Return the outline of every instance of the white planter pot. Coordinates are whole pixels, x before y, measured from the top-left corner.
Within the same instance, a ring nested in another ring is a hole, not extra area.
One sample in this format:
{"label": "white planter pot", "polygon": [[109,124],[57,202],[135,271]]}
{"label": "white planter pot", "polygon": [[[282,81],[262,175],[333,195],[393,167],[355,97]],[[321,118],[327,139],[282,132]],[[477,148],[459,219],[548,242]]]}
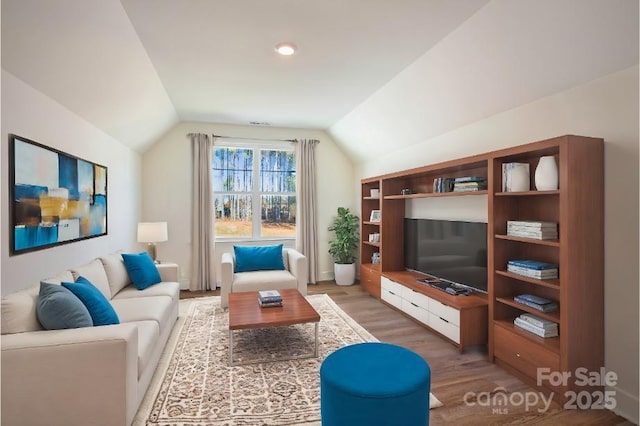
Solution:
{"label": "white planter pot", "polygon": [[354,284],[355,280],[355,274],[356,270],[355,263],[349,264],[340,264],[334,263],[334,268],[335,280],[338,285],[343,285],[345,286]]}
{"label": "white planter pot", "polygon": [[539,162],[535,172],[535,181],[536,189],[540,191],[547,190],[554,190],[558,189],[558,168],[554,156],[544,156],[539,159]]}

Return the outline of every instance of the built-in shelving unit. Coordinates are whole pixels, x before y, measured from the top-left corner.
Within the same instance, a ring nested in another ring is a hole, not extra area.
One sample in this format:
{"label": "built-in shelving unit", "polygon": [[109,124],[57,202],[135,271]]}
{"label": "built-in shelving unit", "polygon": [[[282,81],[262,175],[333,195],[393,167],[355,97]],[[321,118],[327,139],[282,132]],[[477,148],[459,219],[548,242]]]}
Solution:
{"label": "built-in shelving unit", "polygon": [[[403,225],[406,199],[487,195],[488,223],[488,295],[476,301],[479,306],[487,306],[486,325],[489,358],[536,386],[537,368],[546,367],[553,371],[569,372],[575,378],[575,368],[582,367],[595,372],[604,364],[604,207],[604,143],[602,139],[568,135],[474,156],[362,180],[362,206],[361,281],[364,288],[376,297],[381,298],[381,276],[406,284],[414,291],[421,292],[421,288],[406,282],[406,277],[397,274],[404,270]],[[507,235],[508,220],[532,220],[558,223],[558,239],[542,240]],[[507,272],[507,262],[513,259],[532,259],[559,265],[558,279],[539,280]],[[434,192],[434,179],[481,175],[487,179],[489,189],[473,192]],[[529,163],[530,191],[504,192],[502,183],[502,165],[509,162]],[[559,337],[543,338],[514,326],[514,319],[525,312],[559,324]],[[536,191],[534,175],[539,161],[542,156],[554,156],[558,169],[559,185],[557,190]],[[514,296],[527,293],[557,301],[560,308],[553,312],[542,312],[514,301]],[[593,387],[579,387],[570,379],[565,385],[555,387],[548,383],[541,384],[561,397],[566,390],[593,390]],[[372,210],[381,210],[381,222],[367,222]],[[380,242],[368,243],[368,233],[380,232]],[[380,264],[370,264],[374,252],[380,253]],[[442,295],[429,291],[428,297],[442,302]],[[371,197],[370,189],[379,190],[379,197]],[[392,294],[386,294],[387,301],[397,301]],[[467,334],[468,342],[479,342]]]}
{"label": "built-in shelving unit", "polygon": [[[571,378],[566,385],[554,387],[549,383],[541,383],[561,396],[568,390],[584,390],[575,385],[575,370],[580,366],[596,372],[603,364],[604,332],[603,328],[604,264],[603,202],[604,182],[603,157],[603,140],[576,136],[565,136],[492,153],[489,207],[490,251],[489,255],[490,319],[490,357],[500,364],[520,374],[531,383],[535,383],[538,368],[571,373]],[[507,235],[506,229],[508,220],[528,220],[554,222],[558,224],[559,238],[554,240],[538,240]],[[551,280],[539,280],[507,272],[506,266],[509,259],[529,259],[558,264],[559,278]],[[502,192],[502,164],[510,162],[528,163],[531,171],[531,192]],[[559,337],[541,338],[514,326],[513,319],[523,313],[529,313],[559,324]],[[554,156],[558,169],[559,181],[558,190],[536,191],[534,173],[541,156]],[[515,302],[514,295],[528,293],[559,302],[557,311],[545,313]]]}
{"label": "built-in shelving unit", "polygon": [[[362,286],[371,294],[380,299],[380,264],[372,264],[372,258],[374,253],[380,253],[382,237],[381,230],[381,222],[373,222],[369,221],[372,211],[377,210],[381,210],[381,180],[377,178],[362,180],[361,219],[361,228],[360,265],[360,281]],[[380,238],[380,242],[369,242],[368,235],[374,233],[381,234]],[[371,196],[372,190],[378,191],[378,196]]]}

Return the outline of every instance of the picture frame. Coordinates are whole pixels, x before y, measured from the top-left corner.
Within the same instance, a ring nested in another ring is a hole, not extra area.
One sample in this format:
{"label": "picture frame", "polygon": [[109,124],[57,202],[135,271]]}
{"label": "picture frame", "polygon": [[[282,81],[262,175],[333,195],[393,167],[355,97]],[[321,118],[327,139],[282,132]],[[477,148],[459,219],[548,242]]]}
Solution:
{"label": "picture frame", "polygon": [[381,211],[379,210],[372,210],[370,216],[370,222],[380,222],[381,220]]}
{"label": "picture frame", "polygon": [[16,255],[101,236],[107,235],[107,167],[69,154],[17,135],[9,134],[9,215],[10,255]]}

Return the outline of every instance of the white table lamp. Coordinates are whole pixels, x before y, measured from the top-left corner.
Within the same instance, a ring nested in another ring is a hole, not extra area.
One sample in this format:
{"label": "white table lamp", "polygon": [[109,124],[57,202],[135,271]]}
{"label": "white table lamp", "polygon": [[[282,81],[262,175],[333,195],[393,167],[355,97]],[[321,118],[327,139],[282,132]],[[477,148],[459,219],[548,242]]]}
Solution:
{"label": "white table lamp", "polygon": [[147,251],[155,263],[159,263],[156,259],[156,243],[166,241],[168,240],[168,233],[167,222],[143,222],[138,224],[137,235],[137,241],[140,242],[148,243],[147,247]]}

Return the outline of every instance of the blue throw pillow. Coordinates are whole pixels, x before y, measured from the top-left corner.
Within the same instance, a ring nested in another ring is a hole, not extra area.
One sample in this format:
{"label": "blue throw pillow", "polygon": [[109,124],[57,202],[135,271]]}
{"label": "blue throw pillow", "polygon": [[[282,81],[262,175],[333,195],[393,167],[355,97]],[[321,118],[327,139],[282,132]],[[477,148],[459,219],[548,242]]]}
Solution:
{"label": "blue throw pillow", "polygon": [[263,270],[284,270],[283,253],[283,244],[278,245],[260,246],[234,246],[235,262],[234,272],[245,272]]}
{"label": "blue throw pillow", "polygon": [[62,286],[68,289],[80,299],[90,313],[94,326],[116,324],[120,323],[117,314],[105,296],[92,284],[85,277],[79,276],[74,283],[62,282]]}
{"label": "blue throw pillow", "polygon": [[138,254],[122,254],[122,257],[129,276],[134,285],[138,290],[142,290],[152,285],[162,281],[159,271],[151,258],[146,251]]}
{"label": "blue throw pillow", "polygon": [[36,306],[36,311],[37,317],[40,323],[45,329],[50,330],[89,327],[93,326],[93,321],[88,310],[79,298],[74,295],[71,291],[60,285],[40,282],[40,290]]}

